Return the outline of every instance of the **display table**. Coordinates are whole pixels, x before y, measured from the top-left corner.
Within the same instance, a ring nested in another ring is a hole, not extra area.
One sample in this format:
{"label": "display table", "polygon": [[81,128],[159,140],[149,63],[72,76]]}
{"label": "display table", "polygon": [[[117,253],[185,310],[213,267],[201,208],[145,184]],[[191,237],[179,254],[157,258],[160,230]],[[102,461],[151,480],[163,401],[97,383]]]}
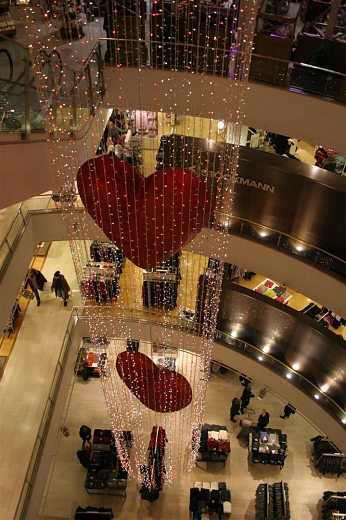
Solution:
{"label": "display table", "polygon": [[264,281],[259,284],[253,289],[254,291],[269,297],[279,302],[287,305],[292,296],[287,290],[285,286],[280,285],[273,281],[268,278],[267,277]]}
{"label": "display table", "polygon": [[200,446],[197,458],[197,462],[218,462],[225,463],[231,450],[230,445],[230,436],[226,426],[204,424],[202,427],[201,434]]}
{"label": "display table", "polygon": [[287,438],[286,434],[283,434],[280,429],[268,429],[261,431],[256,428],[251,428],[249,435],[249,443],[248,447],[249,451],[249,460],[253,463],[257,463],[277,465],[282,469],[286,455],[287,445]]}
{"label": "display table", "polygon": [[208,519],[209,516],[214,514],[223,515],[223,518],[229,518],[232,512],[231,503],[231,492],[227,488],[225,482],[195,482],[193,488],[190,488],[190,500],[189,509],[193,520],[201,519],[204,514]]}
{"label": "display table", "polygon": [[[127,477],[127,473],[122,467],[118,456],[117,451],[111,430],[105,430],[95,429],[91,446],[90,460],[87,474],[85,482],[85,487],[88,493],[119,495],[126,497]],[[124,432],[124,436],[130,444],[131,436],[131,432]]]}

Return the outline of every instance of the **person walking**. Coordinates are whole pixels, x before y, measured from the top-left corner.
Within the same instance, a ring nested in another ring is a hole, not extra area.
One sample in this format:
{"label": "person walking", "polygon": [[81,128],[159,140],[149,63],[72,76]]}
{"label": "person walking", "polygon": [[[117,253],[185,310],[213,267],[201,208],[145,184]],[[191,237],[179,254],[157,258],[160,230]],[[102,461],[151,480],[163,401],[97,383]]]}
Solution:
{"label": "person walking", "polygon": [[47,281],[43,274],[38,270],[34,268],[30,268],[28,272],[27,277],[25,284],[25,289],[29,285],[32,291],[36,298],[37,302],[37,306],[39,307],[41,302],[40,296],[38,290],[43,291],[44,285]]}
{"label": "person walking", "polygon": [[257,425],[257,429],[261,430],[262,431],[268,425],[270,417],[270,414],[264,409],[263,409],[261,414],[259,415]]}
{"label": "person walking", "polygon": [[67,305],[67,301],[69,297],[69,294],[70,288],[67,281],[64,276],[59,272],[61,271],[55,271],[53,279],[51,288],[52,292],[54,289],[56,297],[59,297],[63,299],[65,308]]}
{"label": "person walking", "polygon": [[235,418],[236,415],[239,415],[241,403],[241,399],[237,397],[234,397],[232,401],[230,412],[230,419],[232,422],[236,422],[234,418]]}
{"label": "person walking", "polygon": [[249,383],[244,389],[241,398],[241,406],[240,410],[243,415],[245,410],[249,404],[251,398],[254,397],[254,394],[252,393],[251,386]]}
{"label": "person walking", "polygon": [[295,414],[296,410],[293,406],[288,403],[284,408],[284,416],[280,415],[281,418],[284,419],[288,418],[292,415],[290,414]]}

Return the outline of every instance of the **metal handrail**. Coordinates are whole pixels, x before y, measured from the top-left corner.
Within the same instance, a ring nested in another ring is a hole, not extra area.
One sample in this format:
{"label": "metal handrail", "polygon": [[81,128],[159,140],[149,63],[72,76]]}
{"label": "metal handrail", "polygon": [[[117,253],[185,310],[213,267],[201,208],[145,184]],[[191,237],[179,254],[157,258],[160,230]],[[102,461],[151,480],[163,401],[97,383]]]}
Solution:
{"label": "metal handrail", "polygon": [[[71,342],[78,322],[83,321],[89,323],[93,320],[98,320],[98,317],[83,316],[84,307],[73,307],[65,334],[49,393],[34,445],[15,515],[13,520],[23,520],[40,463],[44,447],[53,413],[56,400],[59,390],[62,375],[71,346]],[[261,355],[263,364],[264,359],[270,360],[270,365],[281,369],[280,373],[284,370],[295,376],[295,382],[304,382],[300,389],[310,397],[317,395],[324,397],[318,401],[330,414],[330,406],[338,412],[332,415],[340,422],[345,416],[345,411],[331,398],[310,381],[274,357],[269,354],[265,354],[262,350],[255,346],[238,338],[234,338],[222,331],[217,330],[214,341],[221,340],[223,344],[242,350],[252,349],[256,356]],[[116,320],[128,320],[161,326],[165,326],[164,322],[156,321],[151,318],[145,319],[138,317],[133,318],[133,313],[138,315],[139,311],[135,309],[122,310],[122,317],[117,317],[104,315],[103,319]],[[181,331],[183,318],[169,316],[169,326]],[[184,332],[192,334],[196,332],[184,326]],[[311,388],[311,393],[306,393],[306,387]]]}
{"label": "metal handrail", "polygon": [[[222,212],[222,216],[229,220],[235,220],[241,223],[245,222],[255,227],[260,228],[273,234],[277,234],[285,237],[289,240],[295,241],[299,243],[304,245],[308,249],[314,249],[321,253],[328,256],[337,261],[346,265],[346,260],[342,259],[337,256],[330,253],[321,248],[314,246],[303,240],[278,230],[274,228],[263,225],[242,217],[238,217],[233,215]],[[231,225],[226,227],[231,235],[233,233],[237,234],[236,231],[232,231]],[[258,237],[258,241],[262,242],[266,241],[259,238]],[[255,228],[253,232],[256,232]]]}
{"label": "metal handrail", "polygon": [[[89,108],[89,116],[83,125],[83,128],[77,128],[77,120],[75,117],[71,123],[71,127],[68,131],[81,131],[88,123],[90,116],[94,116],[105,91],[103,75],[103,63],[101,49],[101,44],[98,40],[82,64],[80,71],[76,72],[64,66],[63,73],[71,75],[72,81],[72,87],[70,95],[70,99],[73,108],[77,108],[77,100],[75,96],[81,82],[85,77],[87,81],[87,88],[89,95],[86,99],[86,104],[85,108]],[[28,48],[22,44],[0,35],[0,39],[17,46],[24,51],[24,68],[22,75],[24,78],[24,82],[17,82],[12,79],[8,81],[3,78],[1,81],[3,85],[21,86],[24,90],[24,116],[21,123],[21,127],[12,131],[21,133],[23,137],[27,138],[31,131],[30,111],[31,107],[30,92],[35,91],[39,97],[40,95],[39,89],[32,85],[31,64],[31,54]],[[59,93],[58,89],[52,89],[48,84],[48,88],[45,87],[45,91],[48,95],[49,100],[47,105],[40,108],[46,111],[51,107],[51,114],[56,115],[59,97]],[[96,54],[98,69],[97,67],[98,81],[93,83],[91,64],[92,59]],[[45,132],[45,129],[41,128],[37,131]],[[48,66],[50,67],[48,54]],[[97,85],[95,90],[94,84]]]}
{"label": "metal handrail", "polygon": [[[328,80],[332,78],[340,78],[340,82],[344,85],[346,78],[346,74],[310,64],[268,56],[265,56],[252,52],[249,71],[249,82],[262,82],[272,84],[277,87],[293,89],[296,92],[300,90],[309,94],[324,98],[333,99],[337,102],[346,102],[346,95],[340,86],[339,91],[336,93],[322,89],[317,86],[312,89],[306,85],[300,85],[296,78],[292,80],[292,71],[299,71],[299,68],[303,68],[312,72],[327,75],[325,88],[328,84]],[[197,56],[206,51],[216,53],[221,53],[225,57],[231,49],[211,44],[207,47],[188,42],[175,42],[163,40],[151,40],[143,37],[142,39],[112,38],[100,38],[100,40],[108,40],[113,41],[117,44],[125,43],[127,47],[134,45],[142,44],[143,48],[150,54],[149,50],[156,46],[160,46],[160,50],[165,48],[195,50]],[[117,63],[129,68],[134,67],[160,69],[165,68],[171,70],[182,70],[188,72],[191,70],[201,74],[214,75],[228,77],[228,68],[222,67],[222,70],[216,70],[212,64],[210,69],[200,70],[197,63],[188,68],[184,65],[180,65],[177,61],[177,56],[175,53],[171,59],[171,63],[164,63],[163,57],[160,63],[152,63],[148,64],[146,56],[136,55],[133,65],[130,58],[121,59],[121,51],[116,50],[114,57]],[[269,79],[254,73],[251,68],[255,60],[253,59],[257,59],[284,65],[288,65],[286,72],[273,70]],[[248,54],[236,51],[238,55],[248,57]]]}
{"label": "metal handrail", "polygon": [[[340,72],[310,64],[301,62],[297,62],[293,60],[289,60],[258,54],[255,52],[251,52],[251,58],[254,57],[292,65],[302,66],[323,72],[325,72],[342,77],[346,79],[346,74]],[[175,47],[183,47],[195,49],[199,51],[201,50],[201,46],[193,43],[173,42],[162,40],[151,40],[143,39],[139,42],[146,45],[165,45]],[[99,41],[109,41],[129,43],[134,44],[138,44],[138,39],[116,38],[110,38],[100,37]],[[215,46],[211,44],[207,48],[212,51],[228,52],[229,48]],[[236,51],[236,53],[241,55],[248,58],[249,54],[244,52]],[[151,67],[155,68],[152,64]]]}

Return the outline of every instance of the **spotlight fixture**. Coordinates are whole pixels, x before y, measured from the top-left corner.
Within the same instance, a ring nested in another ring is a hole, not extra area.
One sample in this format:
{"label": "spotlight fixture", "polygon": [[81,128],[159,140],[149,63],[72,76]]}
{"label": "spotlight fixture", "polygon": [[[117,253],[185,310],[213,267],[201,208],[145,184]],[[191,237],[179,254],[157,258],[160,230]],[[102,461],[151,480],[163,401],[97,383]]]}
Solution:
{"label": "spotlight fixture", "polygon": [[269,353],[270,349],[269,345],[265,345],[262,350],[263,350],[264,353]]}
{"label": "spotlight fixture", "polygon": [[300,364],[297,362],[293,364],[292,367],[293,370],[298,371],[300,368]]}
{"label": "spotlight fixture", "polygon": [[293,378],[292,377],[292,374],[289,372],[286,373],[286,378],[289,379]]}
{"label": "spotlight fixture", "polygon": [[231,333],[231,337],[236,338],[238,335],[237,331],[235,330],[234,329]]}
{"label": "spotlight fixture", "polygon": [[262,360],[264,359],[263,356],[258,356],[258,360],[260,361],[264,361]]}
{"label": "spotlight fixture", "polygon": [[314,394],[314,398],[317,400],[321,397],[317,394]]}
{"label": "spotlight fixture", "polygon": [[344,417],[341,422],[344,424],[346,424],[346,417]]}
{"label": "spotlight fixture", "polygon": [[327,392],[329,388],[329,385],[327,384],[325,384],[320,387],[321,392]]}
{"label": "spotlight fixture", "polygon": [[218,121],[217,126],[220,131],[224,129],[225,125],[224,121]]}

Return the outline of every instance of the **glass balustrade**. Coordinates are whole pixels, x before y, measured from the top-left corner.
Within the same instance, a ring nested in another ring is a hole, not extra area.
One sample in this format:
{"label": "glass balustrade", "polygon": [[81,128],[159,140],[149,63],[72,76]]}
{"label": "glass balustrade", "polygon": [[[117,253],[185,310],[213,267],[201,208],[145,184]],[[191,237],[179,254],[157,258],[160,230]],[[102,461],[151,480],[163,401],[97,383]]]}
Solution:
{"label": "glass balustrade", "polygon": [[[49,52],[42,48],[33,48],[31,52],[27,48],[16,41],[0,35],[0,132],[20,134],[22,138],[36,133],[43,134],[46,127],[63,129],[67,132],[75,132],[82,131],[88,123],[90,116],[95,114],[98,105],[104,93],[103,72],[103,64],[101,52],[101,44],[97,42],[90,54],[77,71],[63,65],[59,51],[55,49]],[[49,123],[45,118],[49,112]]]}

